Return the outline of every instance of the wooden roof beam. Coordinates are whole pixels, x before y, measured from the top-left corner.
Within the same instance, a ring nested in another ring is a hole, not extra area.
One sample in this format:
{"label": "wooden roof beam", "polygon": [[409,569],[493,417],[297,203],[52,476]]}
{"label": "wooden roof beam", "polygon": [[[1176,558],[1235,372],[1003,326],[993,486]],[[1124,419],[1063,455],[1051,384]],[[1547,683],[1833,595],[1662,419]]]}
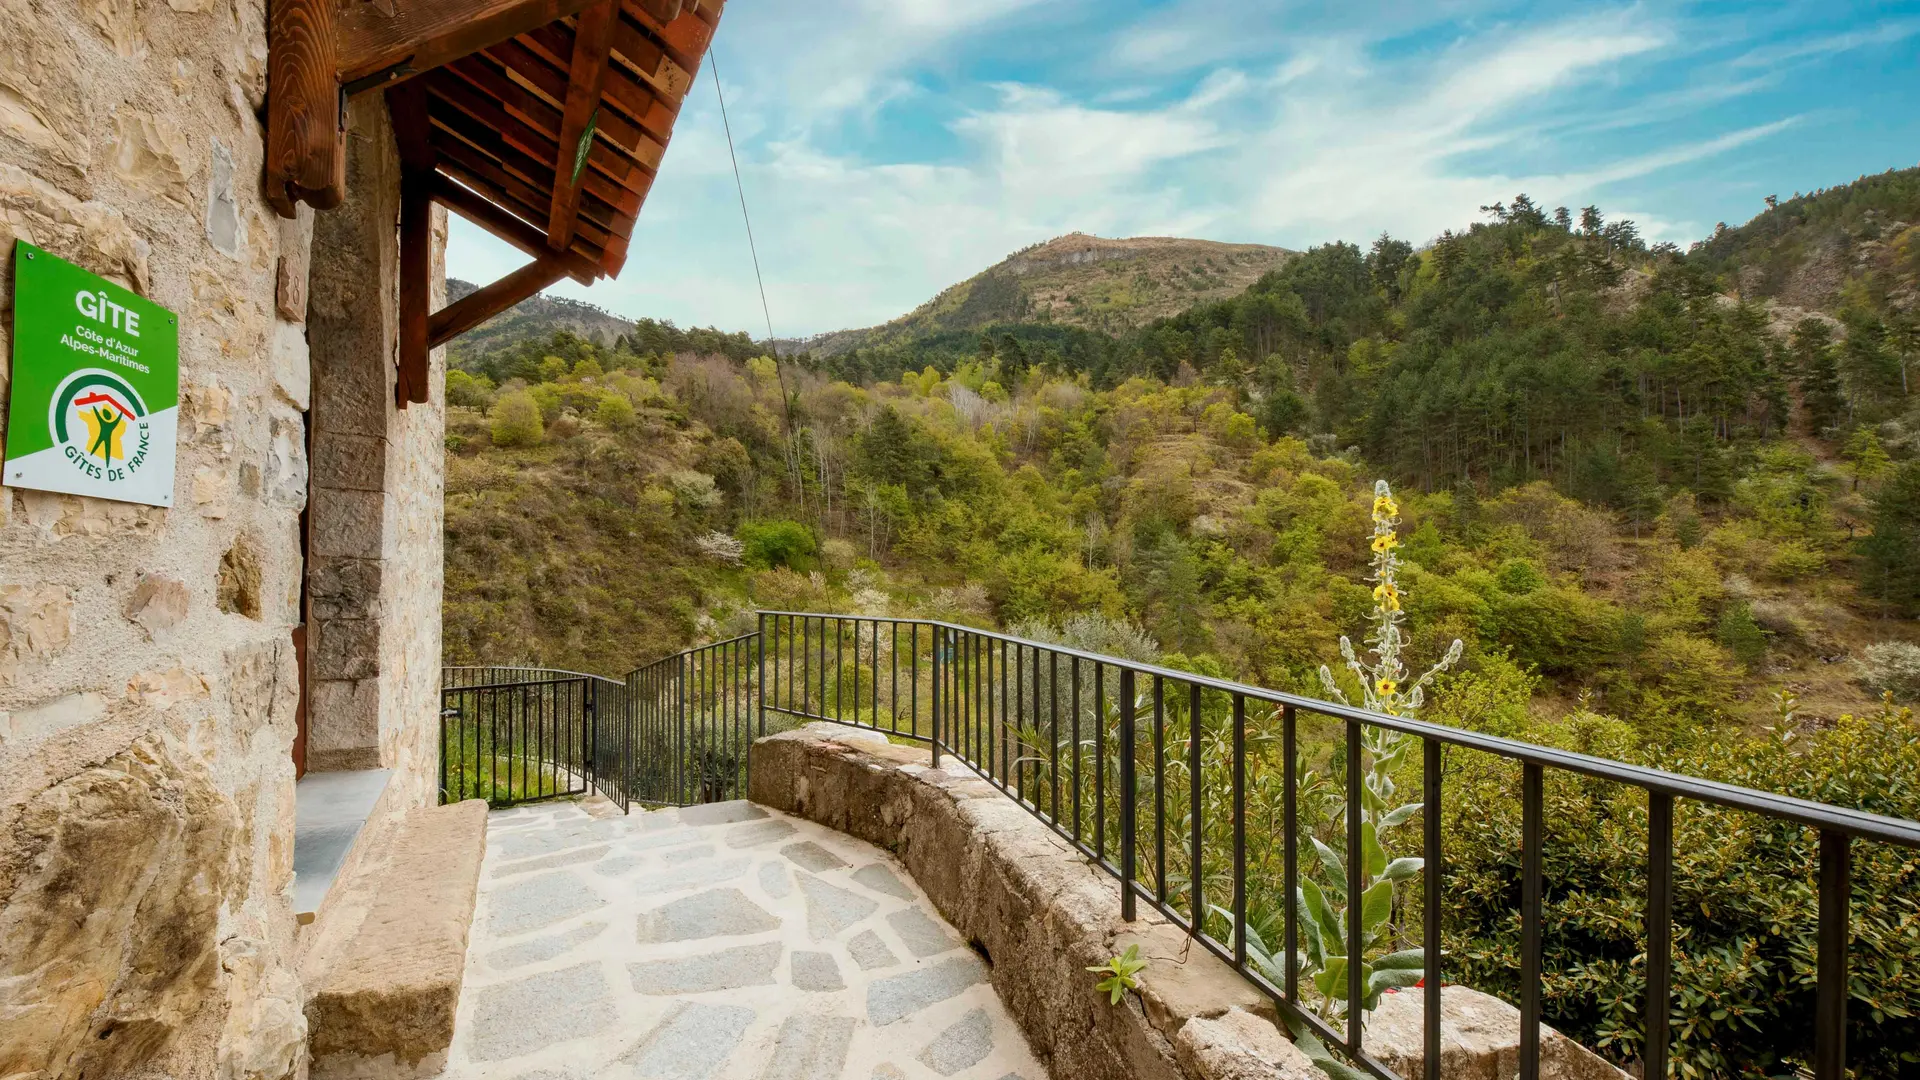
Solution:
{"label": "wooden roof beam", "polygon": [[345,113],[338,85],[334,0],[274,0],[270,3],[265,187],[267,200],[281,217],[295,217],[295,203],[303,201],[324,211],[344,200],[346,177]]}
{"label": "wooden roof beam", "polygon": [[492,45],[581,11],[593,0],[400,0],[391,4],[360,2],[341,5],[336,18],[337,82],[359,90],[376,88],[413,74],[428,71]]}
{"label": "wooden roof beam", "polygon": [[547,232],[550,248],[564,251],[571,241],[578,214],[580,174],[586,166],[595,135],[593,128],[601,105],[602,89],[612,48],[612,29],[618,17],[618,0],[601,0],[580,13],[576,26],[569,81],[558,143],[552,201]]}

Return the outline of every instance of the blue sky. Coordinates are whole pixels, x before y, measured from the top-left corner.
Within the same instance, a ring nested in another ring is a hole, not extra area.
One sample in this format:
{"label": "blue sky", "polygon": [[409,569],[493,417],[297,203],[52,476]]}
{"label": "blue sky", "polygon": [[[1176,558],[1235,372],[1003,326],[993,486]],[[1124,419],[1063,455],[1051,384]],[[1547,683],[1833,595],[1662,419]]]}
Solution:
{"label": "blue sky", "polygon": [[[1609,218],[1632,217],[1649,238],[1686,243],[1759,212],[1763,200],[1920,162],[1920,3],[1501,4],[1459,0],[1348,0],[1341,4],[1207,0],[731,0],[715,43],[775,332],[784,337],[884,322],[1021,247],[1075,230],[1106,236],[1176,235],[1300,248],[1340,238],[1363,243],[1384,230],[1418,243],[1479,218],[1477,207],[1524,191],[1546,206],[1598,204]],[[554,289],[621,314],[766,334],[709,64],[691,91],[619,280]],[[488,282],[524,260],[456,217],[447,259],[451,275]]]}

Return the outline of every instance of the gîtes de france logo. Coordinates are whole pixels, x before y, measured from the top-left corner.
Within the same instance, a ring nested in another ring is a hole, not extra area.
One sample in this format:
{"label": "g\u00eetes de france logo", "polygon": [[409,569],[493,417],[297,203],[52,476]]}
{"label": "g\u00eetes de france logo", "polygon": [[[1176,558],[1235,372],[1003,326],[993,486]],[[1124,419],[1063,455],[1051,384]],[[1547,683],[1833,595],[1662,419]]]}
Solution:
{"label": "g\u00eetes de france logo", "polygon": [[60,455],[87,478],[112,484],[131,480],[148,461],[154,433],[148,409],[134,387],[113,373],[99,369],[81,369],[70,374],[55,390],[50,403],[48,423],[54,445]]}

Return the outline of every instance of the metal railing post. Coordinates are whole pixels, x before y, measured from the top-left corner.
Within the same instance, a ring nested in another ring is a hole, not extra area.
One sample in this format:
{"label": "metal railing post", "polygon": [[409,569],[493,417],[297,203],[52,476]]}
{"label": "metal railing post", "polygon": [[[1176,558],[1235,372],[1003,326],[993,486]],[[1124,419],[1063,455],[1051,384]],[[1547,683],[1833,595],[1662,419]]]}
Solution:
{"label": "metal railing post", "polygon": [[597,685],[590,680],[583,682],[582,704],[584,763],[585,782],[590,795],[597,788],[597,719],[596,715],[597,695]]}
{"label": "metal railing post", "polygon": [[1136,873],[1135,860],[1136,803],[1135,796],[1135,672],[1129,667],[1122,667],[1119,674],[1120,740],[1121,835],[1120,842],[1122,919],[1129,922],[1135,920],[1135,900],[1133,887]]}
{"label": "metal railing post", "polygon": [[932,647],[932,677],[930,710],[931,714],[930,727],[931,763],[933,768],[940,768],[941,741],[940,719],[941,715],[943,666],[941,660],[946,630],[936,624],[930,627],[930,636]]}
{"label": "metal railing post", "polygon": [[[759,612],[757,620],[756,643],[757,664],[754,690],[755,712],[757,720],[756,737],[763,737],[766,732],[765,688],[766,684],[766,648],[768,619],[764,612]],[[751,772],[751,755],[749,751],[748,766],[749,784]]]}

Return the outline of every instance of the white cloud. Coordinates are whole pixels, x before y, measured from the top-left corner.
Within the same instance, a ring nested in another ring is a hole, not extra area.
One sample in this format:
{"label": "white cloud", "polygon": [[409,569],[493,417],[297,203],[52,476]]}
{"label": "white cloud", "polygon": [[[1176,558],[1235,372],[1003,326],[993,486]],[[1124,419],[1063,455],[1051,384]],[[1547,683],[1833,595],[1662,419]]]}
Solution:
{"label": "white cloud", "polygon": [[1816,59],[1878,45],[1896,44],[1920,32],[1920,20],[1900,20],[1845,32],[1758,48],[1735,59],[1732,64],[1737,67],[1773,67],[1799,60]]}

